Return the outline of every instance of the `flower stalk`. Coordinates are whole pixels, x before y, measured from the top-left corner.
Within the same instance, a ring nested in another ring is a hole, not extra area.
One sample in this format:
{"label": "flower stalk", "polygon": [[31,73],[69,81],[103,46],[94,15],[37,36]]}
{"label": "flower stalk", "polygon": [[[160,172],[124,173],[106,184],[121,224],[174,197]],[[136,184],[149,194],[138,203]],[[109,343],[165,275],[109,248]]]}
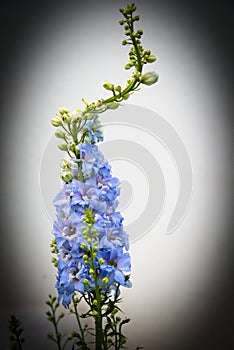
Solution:
{"label": "flower stalk", "polygon": [[[118,305],[121,301],[120,297],[120,287],[131,287],[130,275],[131,269],[128,236],[124,229],[122,215],[117,210],[120,183],[118,179],[112,176],[110,165],[98,148],[96,144],[103,141],[102,127],[98,114],[102,113],[109,109],[115,109],[119,107],[122,101],[126,100],[143,85],[150,86],[158,80],[158,75],[151,71],[143,73],[143,69],[146,64],[155,62],[156,58],[149,50],[145,50],[141,44],[142,30],[134,27],[140,16],[135,15],[136,7],[134,3],[120,10],[123,17],[119,22],[124,27],[126,38],[121,44],[130,47],[128,61],[125,65],[125,70],[133,69],[132,76],[128,79],[125,88],[106,80],[103,84],[104,89],[112,94],[108,98],[89,103],[82,99],[85,106],[83,110],[78,109],[73,112],[62,106],[51,122],[57,129],[54,135],[60,140],[59,149],[66,152],[68,159],[64,159],[61,164],[61,175],[62,185],[61,190],[54,199],[54,203],[56,210],[56,219],[53,226],[54,239],[51,245],[52,251],[57,257],[52,259],[57,271],[57,278],[56,287],[58,291],[58,303],[52,296],[47,303],[51,309],[47,314],[49,320],[53,323],[55,334],[49,336],[57,345],[59,350],[63,350],[71,339],[73,343],[72,350],[89,350],[89,343],[95,343],[95,350],[124,349],[127,338],[122,333],[122,326],[129,322],[127,318],[123,319],[118,315],[121,311]],[[66,309],[73,302],[73,309],[69,309],[75,316],[78,327],[78,332],[73,332],[62,345],[62,335],[58,329],[58,323],[63,316],[56,317],[56,311],[61,301]],[[78,305],[82,299],[86,304],[88,311],[82,314],[78,313]],[[87,325],[83,326],[83,319],[91,319],[94,324],[94,330]],[[76,292],[81,294],[80,298],[75,297]]]}

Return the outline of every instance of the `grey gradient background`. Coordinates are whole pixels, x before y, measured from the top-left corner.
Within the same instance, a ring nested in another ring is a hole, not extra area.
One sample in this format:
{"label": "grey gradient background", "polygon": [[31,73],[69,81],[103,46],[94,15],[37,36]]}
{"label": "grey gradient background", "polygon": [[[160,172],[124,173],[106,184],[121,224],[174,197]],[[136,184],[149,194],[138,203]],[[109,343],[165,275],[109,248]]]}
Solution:
{"label": "grey gradient background", "polygon": [[[232,106],[232,43],[231,6],[228,1],[141,1],[137,3],[142,19],[142,26],[145,32],[143,44],[153,49],[159,60],[154,66],[161,76],[157,86],[145,89],[133,97],[130,102],[153,110],[167,120],[179,134],[189,153],[194,173],[194,198],[186,218],[174,234],[166,237],[164,230],[169,217],[165,214],[155,228],[131,247],[133,263],[133,288],[123,292],[124,300],[123,308],[132,321],[126,330],[129,340],[129,350],[139,343],[149,350],[228,349],[233,348],[233,301],[232,296],[233,260],[231,148]],[[24,323],[26,340],[25,349],[54,349],[53,345],[48,345],[45,337],[47,322],[43,314],[45,310],[44,302],[49,292],[54,292],[54,270],[50,263],[50,253],[49,248],[51,223],[43,207],[40,191],[39,176],[41,158],[53,130],[49,123],[52,116],[61,104],[74,109],[81,105],[81,98],[85,96],[89,101],[103,95],[102,83],[106,78],[123,84],[128,74],[120,69],[126,60],[126,49],[121,46],[122,30],[118,23],[118,8],[125,5],[124,1],[102,1],[43,1],[37,2],[13,1],[3,4],[1,10],[1,132],[1,202],[0,271],[1,280],[0,299],[0,350],[7,348],[7,320],[13,311]]]}

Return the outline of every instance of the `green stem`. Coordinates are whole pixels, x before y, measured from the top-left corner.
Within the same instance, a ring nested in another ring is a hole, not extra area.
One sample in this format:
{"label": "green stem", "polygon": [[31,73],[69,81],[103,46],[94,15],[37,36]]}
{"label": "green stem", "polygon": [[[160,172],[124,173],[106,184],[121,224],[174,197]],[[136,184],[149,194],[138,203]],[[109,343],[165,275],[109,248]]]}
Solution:
{"label": "green stem", "polygon": [[118,345],[117,332],[117,327],[115,322],[116,322],[115,318],[113,317],[114,322],[115,334],[115,349],[118,350],[118,346],[117,343]]}
{"label": "green stem", "polygon": [[58,330],[57,322],[56,321],[55,317],[55,313],[53,310],[54,322],[53,322],[55,330],[56,338],[57,341],[56,342],[58,346],[58,350],[62,350],[61,343],[61,336]]}
{"label": "green stem", "polygon": [[82,341],[85,345],[85,338],[84,333],[80,320],[77,308],[77,303],[75,301],[74,295],[72,298],[73,302],[74,309],[76,318],[81,335]]}
{"label": "green stem", "polygon": [[[92,243],[90,245],[91,269],[92,268],[94,272],[95,296],[97,303],[96,307],[97,309],[97,315],[95,315],[95,332],[96,336],[95,337],[96,341],[96,345],[95,349],[98,350],[106,350],[107,348],[102,327],[102,308],[101,297],[98,283],[98,279],[97,272],[94,262],[94,253]],[[90,228],[90,235],[92,238],[92,233]]]}

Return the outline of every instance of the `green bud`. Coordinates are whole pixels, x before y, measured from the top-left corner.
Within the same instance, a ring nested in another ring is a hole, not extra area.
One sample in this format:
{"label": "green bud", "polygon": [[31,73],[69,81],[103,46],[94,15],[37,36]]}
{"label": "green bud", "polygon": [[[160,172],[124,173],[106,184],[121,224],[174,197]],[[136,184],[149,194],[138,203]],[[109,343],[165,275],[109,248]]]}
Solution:
{"label": "green bud", "polygon": [[134,77],[135,79],[139,79],[141,75],[142,74],[138,71],[135,71],[134,73]]}
{"label": "green bud", "polygon": [[154,72],[148,72],[144,74],[143,74],[141,78],[141,83],[142,83],[149,86],[157,82],[158,78],[158,74],[157,74]]}
{"label": "green bud", "polygon": [[147,58],[146,56],[146,59],[148,63],[152,63],[156,61],[156,56],[154,54],[150,54]]}
{"label": "green bud", "polygon": [[103,258],[99,258],[98,262],[101,266],[104,262],[104,259]]}
{"label": "green bud", "polygon": [[95,271],[91,268],[90,267],[89,273],[93,275],[94,273],[95,275]]}
{"label": "green bud", "polygon": [[85,212],[85,217],[84,221],[86,225],[91,226],[93,226],[95,222],[95,220],[94,215],[91,209],[86,209]]}
{"label": "green bud", "polygon": [[120,20],[119,23],[121,25],[125,24],[124,23],[124,20]]}
{"label": "green bud", "polygon": [[125,32],[125,36],[126,34],[127,36],[131,34],[131,30],[129,29],[128,28]]}
{"label": "green bud", "polygon": [[134,80],[135,79],[128,79],[127,82],[129,86]]}
{"label": "green bud", "polygon": [[68,147],[66,143],[59,143],[58,146],[59,149],[63,151],[67,151],[68,149]]}
{"label": "green bud", "polygon": [[62,124],[62,120],[59,116],[59,118],[53,118],[51,121],[52,125],[56,127],[63,125]]}
{"label": "green bud", "polygon": [[114,89],[114,84],[108,81],[106,81],[103,83],[103,87],[107,90],[109,90],[113,91]]}
{"label": "green bud", "polygon": [[130,94],[125,94],[123,97],[124,100],[127,100],[130,96]]}
{"label": "green bud", "polygon": [[76,148],[76,144],[73,142],[68,144],[68,149],[73,152],[75,152]]}
{"label": "green bud", "polygon": [[93,315],[94,316],[98,316],[100,314],[95,310],[92,311]]}
{"label": "green bud", "polygon": [[88,285],[89,283],[90,282],[86,279],[84,279],[83,282],[84,285]]}
{"label": "green bud", "polygon": [[83,257],[84,260],[88,260],[88,255],[84,254]]}
{"label": "green bud", "polygon": [[138,29],[137,32],[138,34],[143,35],[143,30],[142,29]]}
{"label": "green bud", "polygon": [[133,17],[133,21],[139,21],[140,17],[141,16],[137,15]]}
{"label": "green bud", "polygon": [[127,70],[131,68],[133,66],[130,64],[130,60],[129,62],[125,64],[125,69]]}
{"label": "green bud", "polygon": [[68,114],[69,113],[69,109],[68,109],[64,107],[60,107],[59,110],[59,112],[62,116],[64,114]]}
{"label": "green bud", "polygon": [[109,280],[107,277],[104,277],[102,280],[102,284],[108,284]]}
{"label": "green bud", "polygon": [[122,43],[123,46],[127,45],[127,40],[123,40]]}
{"label": "green bud", "polygon": [[68,123],[69,122],[71,118],[69,114],[63,114],[62,117],[62,119],[64,123]]}
{"label": "green bud", "polygon": [[98,303],[96,299],[93,300],[93,305],[96,306],[98,305]]}
{"label": "green bud", "polygon": [[120,85],[119,85],[115,87],[115,90],[120,93],[122,89]]}
{"label": "green bud", "polygon": [[119,103],[115,101],[108,103],[107,106],[108,109],[113,109],[113,110],[118,108],[119,107]]}
{"label": "green bud", "polygon": [[60,165],[62,169],[71,169],[70,163],[66,160],[64,158],[61,162],[61,165]]}
{"label": "green bud", "polygon": [[64,132],[60,130],[56,130],[55,135],[58,139],[59,138],[64,139],[65,137],[65,133]]}
{"label": "green bud", "polygon": [[85,250],[87,246],[86,245],[86,244],[82,243],[80,246],[80,248],[84,250],[84,248]]}
{"label": "green bud", "polygon": [[146,55],[150,55],[151,54],[151,50],[145,50],[144,54]]}
{"label": "green bud", "polygon": [[71,181],[73,178],[73,173],[69,171],[66,171],[61,174],[61,179],[66,183],[72,182]]}

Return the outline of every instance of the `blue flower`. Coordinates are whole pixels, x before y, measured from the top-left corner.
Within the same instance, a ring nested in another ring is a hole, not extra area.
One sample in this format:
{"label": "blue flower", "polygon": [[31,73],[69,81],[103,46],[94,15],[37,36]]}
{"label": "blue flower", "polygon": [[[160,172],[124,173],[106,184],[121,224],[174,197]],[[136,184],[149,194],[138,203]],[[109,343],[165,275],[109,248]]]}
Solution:
{"label": "blue flower", "polygon": [[93,173],[97,173],[98,172],[100,168],[107,166],[107,163],[102,153],[99,151],[97,146],[92,144],[86,143],[79,145],[78,148],[80,151],[80,158],[82,162],[82,172],[84,176],[88,177],[92,175]]}
{"label": "blue flower", "polygon": [[75,263],[70,267],[66,267],[59,271],[57,278],[56,288],[58,289],[59,294],[58,301],[62,300],[63,305],[66,307],[70,304],[74,291],[79,291],[80,293],[84,293],[85,289],[83,282],[83,279],[86,278],[87,274],[87,269],[83,266],[79,264],[78,265],[77,267]]}
{"label": "blue flower", "polygon": [[106,273],[106,276],[109,278],[110,265],[112,268],[111,272],[113,275],[113,271],[114,273],[113,277],[114,281],[124,286],[128,287],[132,286],[131,285],[130,281],[126,279],[126,274],[123,272],[130,272],[131,268],[130,256],[129,253],[124,253],[122,248],[120,247],[113,247],[115,248],[107,249],[101,249],[100,251],[101,257],[105,260],[104,264],[101,265],[101,269],[102,273]]}
{"label": "blue flower", "polygon": [[98,115],[94,115],[93,119],[87,121],[85,125],[84,131],[87,135],[88,134],[89,141],[92,145],[93,144],[96,142],[103,141],[103,135],[100,121],[98,119]]}

